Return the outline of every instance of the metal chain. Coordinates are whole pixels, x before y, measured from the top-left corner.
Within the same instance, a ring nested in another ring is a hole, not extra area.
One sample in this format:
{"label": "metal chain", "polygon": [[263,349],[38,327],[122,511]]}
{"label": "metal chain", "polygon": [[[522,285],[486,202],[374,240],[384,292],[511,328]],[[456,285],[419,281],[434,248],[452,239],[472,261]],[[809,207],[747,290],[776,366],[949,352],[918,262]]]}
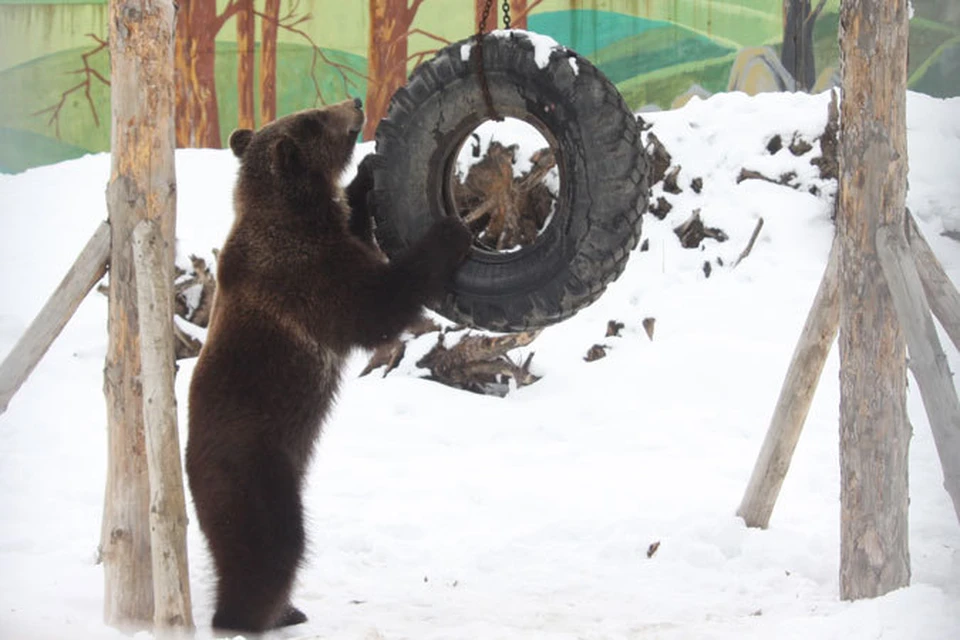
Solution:
{"label": "metal chain", "polygon": [[502,6],[504,30],[511,30],[510,4],[510,0],[504,0]]}
{"label": "metal chain", "polygon": [[483,43],[485,32],[485,28],[492,8],[493,0],[486,0],[485,6],[480,19],[476,36],[476,43],[475,52],[477,72],[483,96],[486,104],[488,115],[491,119],[502,122],[503,118],[495,108],[485,72],[483,60]]}

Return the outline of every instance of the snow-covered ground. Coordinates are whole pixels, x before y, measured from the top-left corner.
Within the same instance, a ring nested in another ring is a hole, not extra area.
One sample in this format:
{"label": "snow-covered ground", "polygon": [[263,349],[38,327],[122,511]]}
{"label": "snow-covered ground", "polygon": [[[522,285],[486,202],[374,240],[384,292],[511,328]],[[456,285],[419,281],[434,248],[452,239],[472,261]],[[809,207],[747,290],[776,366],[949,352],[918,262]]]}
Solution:
{"label": "snow-covered ground", "polygon": [[[419,378],[410,362],[384,379],[378,374],[357,378],[365,358],[358,353],[318,449],[307,491],[310,549],[294,599],[311,621],[270,637],[383,639],[408,638],[645,638],[960,639],[960,528],[942,484],[942,474],[916,385],[911,382],[910,527],[912,586],[874,600],[839,602],[838,356],[832,352],[768,531],[747,529],[735,514],[765,432],[786,368],[825,265],[833,230],[830,216],[833,185],[820,183],[808,158],[764,149],[771,135],[816,137],[825,123],[827,96],[772,94],[751,98],[733,94],[697,101],[678,111],[645,115],[682,169],[673,210],[664,222],[647,215],[644,234],[650,249],[633,255],[624,274],[593,307],[544,332],[529,348],[540,381],[500,399],[455,390]],[[122,638],[102,623],[102,569],[96,564],[106,459],[102,371],[106,347],[106,299],[92,293],[0,420],[0,638]],[[12,347],[106,213],[103,199],[110,159],[101,154],[0,179],[0,356]],[[910,208],[953,280],[960,283],[960,245],[940,233],[960,230],[960,101],[909,95]],[[193,151],[177,153],[179,261],[219,246],[232,219],[231,192],[236,165],[229,151]],[[193,518],[189,530],[191,580],[199,638],[211,638],[211,566]],[[699,207],[707,225],[722,228],[731,238],[723,244],[708,239],[701,250],[682,249],[672,229]],[[821,194],[735,177],[744,166],[775,177],[790,169]],[[194,362],[186,361],[177,378],[182,437],[185,441],[186,390]],[[761,216],[766,221],[754,250],[737,268],[732,267]],[[582,357],[596,342],[609,347],[607,358],[587,363]],[[622,337],[604,337],[608,320],[624,322]],[[960,369],[960,356],[944,338],[953,371]],[[652,341],[640,325],[647,316],[657,319]],[[702,194],[688,188],[693,177],[704,179]]]}

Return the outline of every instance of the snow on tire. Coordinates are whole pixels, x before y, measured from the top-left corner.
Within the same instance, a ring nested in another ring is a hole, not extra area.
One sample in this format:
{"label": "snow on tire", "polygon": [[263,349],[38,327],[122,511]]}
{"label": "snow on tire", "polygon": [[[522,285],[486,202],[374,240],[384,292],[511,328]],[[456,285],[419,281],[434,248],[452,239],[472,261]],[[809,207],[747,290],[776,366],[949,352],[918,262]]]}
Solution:
{"label": "snow on tire", "polygon": [[[434,309],[455,322],[496,331],[517,331],[546,326],[561,321],[593,302],[622,271],[641,234],[641,217],[648,203],[648,162],[641,143],[639,124],[614,86],[588,60],[553,42],[545,48],[543,37],[517,30],[488,33],[483,40],[483,66],[495,107],[501,115],[526,121],[540,131],[553,147],[560,176],[560,189],[552,218],[533,243],[511,252],[486,251],[476,246],[456,276],[450,293]],[[475,41],[471,38],[443,48],[433,59],[417,66],[406,86],[397,91],[377,131],[373,199],[378,243],[392,257],[414,243],[438,218],[456,211],[452,203],[450,176],[462,143],[478,125],[489,119],[472,52]]]}

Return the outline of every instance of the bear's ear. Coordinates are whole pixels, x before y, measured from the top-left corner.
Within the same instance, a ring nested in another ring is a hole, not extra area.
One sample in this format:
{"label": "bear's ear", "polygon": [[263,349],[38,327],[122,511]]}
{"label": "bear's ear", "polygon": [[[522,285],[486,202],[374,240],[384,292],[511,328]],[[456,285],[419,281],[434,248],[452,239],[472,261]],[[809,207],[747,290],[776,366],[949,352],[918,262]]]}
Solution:
{"label": "bear's ear", "polygon": [[287,135],[283,135],[273,143],[272,154],[272,168],[275,175],[296,173],[303,164],[300,151],[295,141]]}
{"label": "bear's ear", "polygon": [[253,131],[249,129],[238,129],[233,131],[229,139],[229,145],[236,157],[239,158],[243,155],[253,137]]}

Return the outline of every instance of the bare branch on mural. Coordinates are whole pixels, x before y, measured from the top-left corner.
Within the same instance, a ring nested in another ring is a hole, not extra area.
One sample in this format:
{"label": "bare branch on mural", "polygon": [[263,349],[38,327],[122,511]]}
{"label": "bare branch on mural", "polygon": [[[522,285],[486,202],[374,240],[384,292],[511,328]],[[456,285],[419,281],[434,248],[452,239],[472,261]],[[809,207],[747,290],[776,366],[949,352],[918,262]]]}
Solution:
{"label": "bare branch on mural", "polygon": [[81,55],[83,68],[69,72],[69,75],[82,75],[84,79],[75,85],[67,89],[62,93],[58,102],[50,107],[34,112],[30,115],[36,116],[50,114],[47,125],[54,125],[57,139],[60,139],[60,118],[61,112],[69,96],[78,91],[82,90],[89,106],[95,126],[100,127],[100,122],[91,93],[91,87],[96,80],[106,86],[110,86],[110,80],[90,66],[90,58],[108,48],[108,42],[92,33],[85,34],[96,42],[97,46]]}
{"label": "bare branch on mural", "polygon": [[289,11],[283,17],[275,17],[255,10],[254,13],[263,20],[275,24],[277,28],[299,36],[309,43],[313,50],[313,56],[310,73],[317,99],[320,104],[327,104],[317,77],[317,71],[318,63],[322,63],[336,70],[341,78],[344,93],[348,94],[351,87],[358,91],[360,87],[351,76],[357,79],[368,79],[363,73],[348,65],[337,62],[326,55],[310,34],[299,28],[300,24],[312,20],[312,14],[297,15],[296,12],[299,2],[294,2]]}
{"label": "bare branch on mural", "polygon": [[826,0],[820,0],[818,5],[811,13],[808,17],[806,21],[811,24],[815,22],[826,4]]}
{"label": "bare branch on mural", "polygon": [[528,19],[530,12],[545,0],[534,0],[525,4],[527,5],[523,9],[516,11],[512,18],[512,22],[515,24],[523,24]]}
{"label": "bare branch on mural", "polygon": [[[419,28],[408,31],[400,37],[407,38],[412,35],[420,35],[438,42],[443,45],[447,45],[452,44],[450,40],[435,34],[427,32]],[[429,49],[412,54],[407,57],[407,61],[415,61],[415,66],[420,64],[426,57],[436,54],[439,49]]]}

